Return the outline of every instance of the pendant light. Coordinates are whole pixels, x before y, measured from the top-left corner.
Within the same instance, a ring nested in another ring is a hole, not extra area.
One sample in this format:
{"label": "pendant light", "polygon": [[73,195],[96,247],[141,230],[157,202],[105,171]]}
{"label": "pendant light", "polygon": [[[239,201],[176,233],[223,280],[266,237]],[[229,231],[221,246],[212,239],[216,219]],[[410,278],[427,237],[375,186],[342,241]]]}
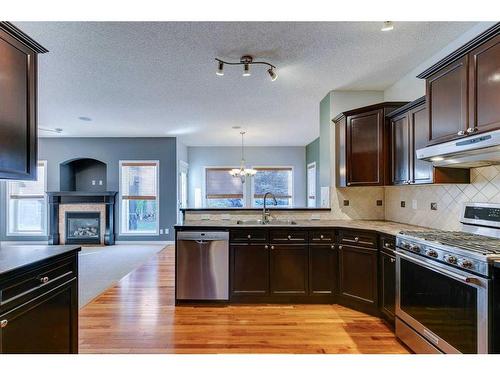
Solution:
{"label": "pendant light", "polygon": [[229,174],[234,177],[238,177],[240,178],[242,183],[244,183],[246,178],[247,177],[251,177],[253,176],[258,172],[254,169],[248,168],[247,169],[245,165],[244,152],[244,136],[246,132],[244,131],[240,131],[241,137],[241,162],[240,167],[238,170],[237,168],[229,170]]}

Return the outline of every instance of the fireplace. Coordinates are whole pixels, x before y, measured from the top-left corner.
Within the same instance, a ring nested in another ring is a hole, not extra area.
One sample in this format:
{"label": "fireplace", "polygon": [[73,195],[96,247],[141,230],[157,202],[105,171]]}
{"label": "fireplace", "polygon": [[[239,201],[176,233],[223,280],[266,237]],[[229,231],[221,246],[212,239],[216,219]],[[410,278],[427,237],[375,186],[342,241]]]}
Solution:
{"label": "fireplace", "polygon": [[101,223],[100,212],[76,212],[72,211],[70,212],[66,212],[65,219],[66,223],[65,238],[65,244],[100,244],[101,242],[100,236],[101,230]]}

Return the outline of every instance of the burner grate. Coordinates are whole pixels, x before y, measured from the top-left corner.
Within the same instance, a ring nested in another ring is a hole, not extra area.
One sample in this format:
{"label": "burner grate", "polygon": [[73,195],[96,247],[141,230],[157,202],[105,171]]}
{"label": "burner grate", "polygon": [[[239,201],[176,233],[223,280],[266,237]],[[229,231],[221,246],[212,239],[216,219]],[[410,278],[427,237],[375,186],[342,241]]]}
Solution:
{"label": "burner grate", "polygon": [[445,231],[403,231],[401,234],[433,242],[440,244],[487,255],[490,254],[500,254],[500,239],[463,232]]}

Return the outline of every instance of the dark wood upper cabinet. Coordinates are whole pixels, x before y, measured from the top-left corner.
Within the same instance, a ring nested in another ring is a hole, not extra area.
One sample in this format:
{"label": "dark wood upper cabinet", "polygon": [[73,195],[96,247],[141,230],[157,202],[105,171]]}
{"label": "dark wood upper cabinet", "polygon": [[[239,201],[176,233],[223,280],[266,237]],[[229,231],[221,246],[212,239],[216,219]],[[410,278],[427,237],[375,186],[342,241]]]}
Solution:
{"label": "dark wood upper cabinet", "polygon": [[426,147],[429,137],[429,119],[427,115],[426,104],[426,98],[422,97],[388,114],[388,121],[390,125],[391,133],[391,172],[393,185],[414,184],[447,183],[470,183],[470,171],[467,169],[449,168],[434,168],[431,162],[429,162],[417,159],[416,150]]}
{"label": "dark wood upper cabinet", "polygon": [[335,117],[333,121],[335,125],[336,143],[336,183],[337,187],[354,186],[383,186],[388,182],[389,172],[387,168],[389,133],[385,115],[407,102],[385,102],[344,112]]}
{"label": "dark wood upper cabinet", "polygon": [[396,116],[390,120],[391,133],[392,139],[392,168],[393,184],[407,184],[410,180],[410,159],[411,155],[410,150],[410,128],[409,119],[407,113],[403,113],[402,115]]}
{"label": "dark wood upper cabinet", "polygon": [[469,55],[469,96],[470,102],[469,121],[470,127],[477,129],[477,132],[500,129],[500,35],[497,36],[472,51]]}
{"label": "dark wood upper cabinet", "polygon": [[7,22],[0,22],[0,74],[1,78],[0,83],[0,179],[32,180],[36,179],[37,153],[37,54],[47,52],[47,50],[11,24]]}
{"label": "dark wood upper cabinet", "polygon": [[[415,151],[426,146],[429,138],[429,127],[427,109],[425,103],[425,97],[416,102],[414,107],[409,109],[407,114],[410,131],[410,182],[416,184],[434,183],[434,178],[433,174],[434,170],[432,163],[418,159]],[[469,183],[468,179],[465,181],[457,177],[456,183],[462,182]],[[468,177],[469,173],[461,170],[460,177],[464,172]]]}
{"label": "dark wood upper cabinet", "polygon": [[467,92],[467,55],[459,60],[437,72],[427,79],[426,86],[426,94],[428,106],[429,120],[429,134],[428,145],[448,141],[465,135],[468,127],[467,110],[468,101]]}
{"label": "dark wood upper cabinet", "polygon": [[500,109],[498,105],[500,98],[500,22],[493,26],[422,73],[417,78],[426,78],[426,91],[429,133],[426,145],[431,145],[453,140],[482,132],[500,129]]}

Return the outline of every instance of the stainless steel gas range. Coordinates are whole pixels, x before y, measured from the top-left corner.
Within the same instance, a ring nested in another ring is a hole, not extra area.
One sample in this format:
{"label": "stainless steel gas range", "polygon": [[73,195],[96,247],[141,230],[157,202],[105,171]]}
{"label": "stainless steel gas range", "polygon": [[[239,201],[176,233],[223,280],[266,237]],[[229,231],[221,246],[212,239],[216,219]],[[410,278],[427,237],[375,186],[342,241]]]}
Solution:
{"label": "stainless steel gas range", "polygon": [[461,218],[463,232],[454,232],[434,230],[401,232],[396,239],[396,335],[417,353],[493,353],[493,322],[496,315],[500,314],[495,307],[494,296],[500,285],[493,268],[494,261],[500,261],[500,204],[469,203],[464,205]]}

